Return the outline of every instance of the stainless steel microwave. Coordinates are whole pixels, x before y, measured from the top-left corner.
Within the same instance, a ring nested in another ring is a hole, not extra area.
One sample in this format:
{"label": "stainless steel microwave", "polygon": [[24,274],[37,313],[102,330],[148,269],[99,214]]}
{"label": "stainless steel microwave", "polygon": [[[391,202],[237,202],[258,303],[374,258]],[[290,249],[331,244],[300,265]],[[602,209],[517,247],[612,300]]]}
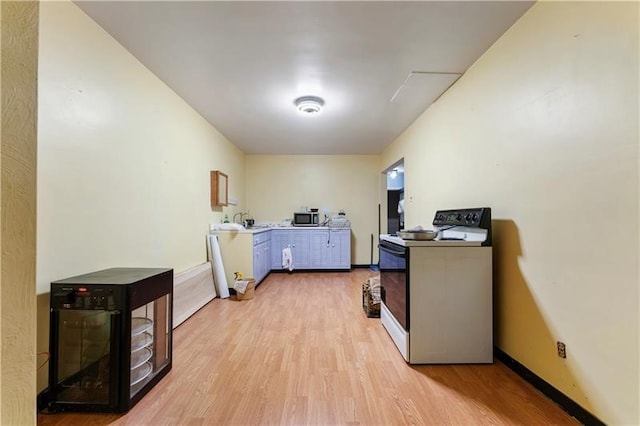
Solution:
{"label": "stainless steel microwave", "polygon": [[319,226],[319,216],[318,212],[297,212],[293,214],[293,226]]}

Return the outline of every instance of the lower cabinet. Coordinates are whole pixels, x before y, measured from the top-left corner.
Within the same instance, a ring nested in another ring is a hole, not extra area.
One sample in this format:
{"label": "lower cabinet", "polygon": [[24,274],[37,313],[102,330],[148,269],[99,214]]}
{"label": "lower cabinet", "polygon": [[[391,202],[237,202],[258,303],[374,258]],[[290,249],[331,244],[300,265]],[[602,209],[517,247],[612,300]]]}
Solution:
{"label": "lower cabinet", "polygon": [[271,268],[275,270],[279,270],[283,269],[283,257],[282,253],[285,248],[290,248],[294,269],[307,269],[311,267],[310,254],[310,236],[313,231],[307,230],[299,230],[273,230],[271,238],[272,256]]}
{"label": "lower cabinet", "polygon": [[254,233],[219,231],[218,236],[228,287],[233,289],[234,281],[234,273],[240,271],[247,277],[252,276],[258,284],[268,275],[271,270],[282,270],[282,252],[284,248],[290,248],[292,257],[294,270],[339,270],[351,270],[351,234],[350,229],[315,228],[295,229],[272,229]]}
{"label": "lower cabinet", "polygon": [[271,230],[271,237],[271,270],[278,270],[283,269],[283,258],[282,253],[285,247],[290,247],[289,236],[288,231],[282,230]]}
{"label": "lower cabinet", "polygon": [[253,276],[258,284],[260,282],[268,275],[271,269],[271,233],[267,232],[254,235],[253,258]]}
{"label": "lower cabinet", "polygon": [[350,269],[351,265],[350,252],[350,229],[329,229],[327,230],[319,230],[312,233],[311,238],[311,267],[315,269]]}
{"label": "lower cabinet", "polygon": [[282,249],[289,247],[291,251],[294,269],[351,269],[351,234],[349,229],[314,228],[314,229],[272,230],[272,260],[271,269],[276,270],[282,270]]}

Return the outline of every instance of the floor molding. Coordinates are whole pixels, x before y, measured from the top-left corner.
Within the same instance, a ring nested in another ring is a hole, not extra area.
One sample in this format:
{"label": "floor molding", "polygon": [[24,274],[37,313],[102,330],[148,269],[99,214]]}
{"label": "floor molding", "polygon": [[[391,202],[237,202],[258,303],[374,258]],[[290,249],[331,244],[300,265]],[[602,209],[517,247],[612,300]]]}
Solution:
{"label": "floor molding", "polygon": [[591,426],[605,426],[605,424],[582,407],[520,363],[498,348],[494,346],[494,356],[501,361],[508,367],[525,380],[553,401],[566,412],[584,425]]}
{"label": "floor molding", "polygon": [[[373,266],[372,265],[368,264],[352,264],[351,267],[353,269],[365,269],[363,268],[369,269]],[[373,265],[376,267],[377,267],[377,265]]]}

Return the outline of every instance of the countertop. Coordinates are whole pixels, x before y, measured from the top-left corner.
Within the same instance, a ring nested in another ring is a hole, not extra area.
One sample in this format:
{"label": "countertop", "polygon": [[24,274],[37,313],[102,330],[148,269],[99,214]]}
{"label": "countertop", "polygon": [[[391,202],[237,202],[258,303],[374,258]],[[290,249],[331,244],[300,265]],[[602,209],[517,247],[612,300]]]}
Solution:
{"label": "countertop", "polygon": [[253,234],[257,234],[273,230],[332,230],[351,229],[347,227],[343,228],[324,226],[301,227],[291,226],[258,226],[260,227],[255,227],[239,229],[214,229],[210,230],[210,234],[221,233],[232,233]]}
{"label": "countertop", "polygon": [[439,239],[431,240],[404,240],[397,236],[392,236],[388,234],[380,234],[380,239],[388,241],[402,246],[409,247],[459,247],[463,246],[470,247],[478,247],[482,245],[482,242],[459,240],[437,240]]}

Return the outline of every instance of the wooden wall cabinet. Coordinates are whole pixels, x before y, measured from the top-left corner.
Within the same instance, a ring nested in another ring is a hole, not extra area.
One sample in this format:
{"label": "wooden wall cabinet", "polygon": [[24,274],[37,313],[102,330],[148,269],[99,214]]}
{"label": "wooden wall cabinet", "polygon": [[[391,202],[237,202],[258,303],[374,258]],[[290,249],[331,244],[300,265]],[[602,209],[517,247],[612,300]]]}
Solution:
{"label": "wooden wall cabinet", "polygon": [[220,206],[228,206],[228,176],[220,171],[215,170],[211,172],[210,178],[211,180],[211,207]]}

